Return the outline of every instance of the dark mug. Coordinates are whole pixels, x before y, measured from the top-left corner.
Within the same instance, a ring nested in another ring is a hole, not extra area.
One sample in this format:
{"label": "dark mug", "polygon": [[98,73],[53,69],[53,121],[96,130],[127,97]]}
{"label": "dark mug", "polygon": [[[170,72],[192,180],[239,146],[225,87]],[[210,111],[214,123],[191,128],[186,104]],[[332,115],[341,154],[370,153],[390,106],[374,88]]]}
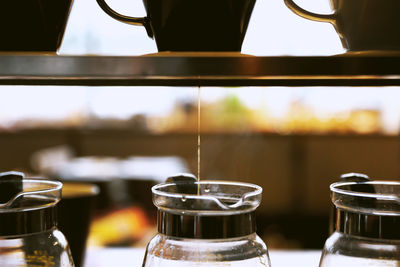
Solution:
{"label": "dark mug", "polygon": [[286,5],[295,13],[298,15],[311,20],[331,23],[335,28],[341,40],[343,46],[346,50],[351,51],[384,50],[400,50],[400,17],[397,12],[400,8],[400,0],[329,0],[334,11],[333,14],[316,14],[303,9],[294,3],[293,0],[284,0]]}
{"label": "dark mug", "polygon": [[62,198],[57,207],[58,217],[58,227],[60,230],[66,237],[70,246],[72,256],[76,267],[83,267],[86,248],[86,243],[88,235],[93,211],[94,211],[96,199],[99,193],[99,187],[93,184],[73,182],[63,182]]}
{"label": "dark mug", "polygon": [[100,7],[109,15],[115,19],[130,24],[144,26],[149,36],[155,39],[159,51],[240,51],[246,32],[251,14],[253,10],[256,0],[143,0],[145,8],[147,13],[147,17],[130,17],[119,14],[109,7],[104,0],[97,0]]}
{"label": "dark mug", "polygon": [[0,16],[0,51],[34,51],[55,52],[60,48],[73,0],[5,0],[1,1]]}

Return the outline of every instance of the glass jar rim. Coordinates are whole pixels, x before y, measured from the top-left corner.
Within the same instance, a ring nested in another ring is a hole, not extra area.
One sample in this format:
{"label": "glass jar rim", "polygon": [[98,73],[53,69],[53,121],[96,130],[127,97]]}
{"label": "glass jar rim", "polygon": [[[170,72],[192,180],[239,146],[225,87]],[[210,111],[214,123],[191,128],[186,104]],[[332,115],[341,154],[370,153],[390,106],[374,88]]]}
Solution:
{"label": "glass jar rim", "polygon": [[[42,179],[25,178],[22,180],[23,186],[23,191],[19,192],[8,201],[6,203],[0,204],[0,213],[8,213],[28,211],[33,210],[45,208],[49,207],[54,206],[59,202],[61,198],[62,186],[62,182],[50,180]],[[28,198],[38,200],[37,204],[19,206],[13,207],[16,202],[20,201],[25,198]]]}
{"label": "glass jar rim", "polygon": [[340,186],[344,186],[359,185],[363,184],[364,185],[393,185],[400,186],[400,182],[394,181],[363,181],[361,182],[337,182],[330,185],[330,189],[332,193],[333,192],[345,195],[362,197],[371,198],[378,198],[384,200],[398,200],[400,203],[400,194],[398,197],[394,194],[371,193],[364,192],[360,192],[337,188]]}
{"label": "glass jar rim", "polygon": [[[378,180],[372,181],[350,182],[338,182],[330,185],[331,195],[332,201],[335,206],[340,209],[358,213],[381,215],[387,215],[400,216],[400,182],[396,181]],[[373,192],[364,192],[369,190]],[[393,191],[397,188],[397,192]],[[365,191],[359,190],[361,189],[365,189]]]}
{"label": "glass jar rim", "polygon": [[[209,215],[225,213],[234,214],[249,212],[255,210],[259,205],[261,201],[262,187],[254,184],[248,183],[228,181],[212,180],[203,180],[191,183],[166,183],[158,184],[152,187],[153,199],[154,204],[160,209],[168,212],[175,213],[196,214]],[[201,193],[194,193],[176,192],[166,191],[170,188],[176,188],[183,185],[184,186],[195,186],[200,188]],[[244,192],[234,194],[234,192],[215,192],[214,187],[217,189],[221,187],[231,187],[235,189],[240,189]]]}

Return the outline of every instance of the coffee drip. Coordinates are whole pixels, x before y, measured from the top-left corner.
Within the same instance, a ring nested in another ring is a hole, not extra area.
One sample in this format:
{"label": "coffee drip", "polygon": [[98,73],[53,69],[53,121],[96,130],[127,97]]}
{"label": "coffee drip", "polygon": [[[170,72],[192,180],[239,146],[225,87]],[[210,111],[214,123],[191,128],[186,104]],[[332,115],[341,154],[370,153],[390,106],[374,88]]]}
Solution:
{"label": "coffee drip", "polygon": [[198,87],[198,125],[198,129],[197,148],[197,169],[198,167],[197,174],[197,178],[200,182],[201,176],[201,154],[201,102],[200,87]]}

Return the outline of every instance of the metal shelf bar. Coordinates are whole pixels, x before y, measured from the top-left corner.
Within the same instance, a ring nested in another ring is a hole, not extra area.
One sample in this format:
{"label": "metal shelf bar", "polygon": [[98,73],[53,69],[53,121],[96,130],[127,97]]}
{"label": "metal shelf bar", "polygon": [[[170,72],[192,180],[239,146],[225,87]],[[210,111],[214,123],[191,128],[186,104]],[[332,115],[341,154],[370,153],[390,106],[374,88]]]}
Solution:
{"label": "metal shelf bar", "polygon": [[296,57],[292,56],[272,57],[258,57],[239,54],[172,54],[167,54],[130,57],[102,56],[72,56],[12,54],[0,54],[0,85],[45,85],[128,86],[393,86],[400,85],[400,53],[356,55],[343,55],[323,57]]}

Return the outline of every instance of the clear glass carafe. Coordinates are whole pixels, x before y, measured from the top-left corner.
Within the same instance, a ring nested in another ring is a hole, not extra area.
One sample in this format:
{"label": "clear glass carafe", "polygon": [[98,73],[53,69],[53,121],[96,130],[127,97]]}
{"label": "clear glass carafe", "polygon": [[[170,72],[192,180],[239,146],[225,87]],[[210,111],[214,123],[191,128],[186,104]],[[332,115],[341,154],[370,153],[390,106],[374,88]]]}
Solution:
{"label": "clear glass carafe", "polygon": [[331,195],[332,201],[336,208],[336,220],[335,231],[326,241],[321,258],[320,267],[335,267],[350,266],[354,267],[369,266],[400,266],[400,183],[389,181],[367,181],[363,182],[340,182],[331,185]]}
{"label": "clear glass carafe", "polygon": [[12,172],[0,173],[0,192],[1,196],[0,205],[0,267],[74,267],[68,244],[64,236],[56,227],[56,204],[61,198],[62,183],[58,182],[45,180],[29,179],[22,179],[23,174]]}
{"label": "clear glass carafe", "polygon": [[157,185],[152,188],[153,200],[158,209],[158,233],[148,244],[143,264],[144,267],[169,266],[179,267],[200,266],[271,266],[266,245],[257,235],[255,230],[255,210],[260,205],[262,189],[258,186],[244,183],[215,181],[178,182]]}

